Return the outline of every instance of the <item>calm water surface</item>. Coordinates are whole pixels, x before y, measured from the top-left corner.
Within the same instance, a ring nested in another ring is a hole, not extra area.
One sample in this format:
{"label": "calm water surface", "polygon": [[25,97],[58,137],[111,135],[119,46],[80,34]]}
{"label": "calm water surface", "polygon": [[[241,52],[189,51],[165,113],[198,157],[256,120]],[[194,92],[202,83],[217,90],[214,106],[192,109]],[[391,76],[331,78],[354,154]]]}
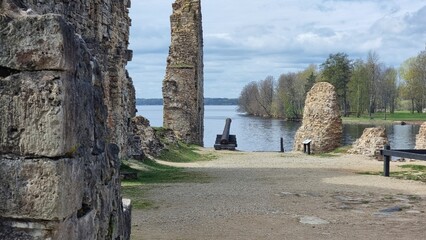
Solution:
{"label": "calm water surface", "polygon": [[[289,122],[276,119],[265,119],[256,117],[246,116],[237,112],[235,106],[205,106],[205,114],[204,125],[205,129],[204,136],[204,143],[205,147],[213,147],[216,138],[216,134],[222,134],[226,118],[232,118],[231,133],[237,136],[238,149],[244,151],[278,151],[280,148],[280,138],[284,137],[284,146],[286,151],[292,150],[293,140],[295,134],[301,123]],[[419,130],[419,125],[388,125],[386,128],[391,148],[406,149],[414,148],[415,144],[415,136]],[[151,126],[162,126],[162,106],[137,106],[138,114],[150,119]],[[350,144],[362,135],[363,129],[374,125],[345,124],[342,142],[346,145]]]}

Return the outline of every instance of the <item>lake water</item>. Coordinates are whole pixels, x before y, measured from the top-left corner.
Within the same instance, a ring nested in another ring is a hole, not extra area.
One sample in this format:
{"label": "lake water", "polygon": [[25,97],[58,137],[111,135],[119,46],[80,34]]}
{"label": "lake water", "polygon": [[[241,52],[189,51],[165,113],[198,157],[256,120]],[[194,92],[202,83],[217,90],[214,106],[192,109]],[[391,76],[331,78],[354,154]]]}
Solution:
{"label": "lake water", "polygon": [[[279,151],[280,147],[280,138],[283,137],[285,151],[292,150],[294,136],[297,130],[300,126],[300,123],[294,122],[288,122],[277,119],[267,119],[243,115],[236,111],[237,106],[205,106],[205,114],[204,125],[205,129],[204,136],[204,143],[205,147],[213,147],[216,138],[216,134],[222,134],[226,118],[232,118],[231,133],[237,135],[238,150],[247,151]],[[419,130],[419,125],[388,125],[386,128],[391,147],[397,149],[407,149],[414,148],[415,144],[415,136]],[[150,119],[151,126],[162,127],[162,117],[163,115],[162,106],[147,106],[137,106],[138,114]],[[349,124],[344,124],[344,132],[342,141],[344,145],[349,145],[362,135],[364,128],[373,126],[371,125]]]}

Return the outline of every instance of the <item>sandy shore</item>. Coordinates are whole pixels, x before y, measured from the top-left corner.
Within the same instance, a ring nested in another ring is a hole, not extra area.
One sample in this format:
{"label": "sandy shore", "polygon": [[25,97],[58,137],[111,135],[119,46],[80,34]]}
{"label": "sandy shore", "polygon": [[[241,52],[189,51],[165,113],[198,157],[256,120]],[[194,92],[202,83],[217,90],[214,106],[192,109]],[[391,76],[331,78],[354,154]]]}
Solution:
{"label": "sandy shore", "polygon": [[[191,163],[163,163],[170,165],[184,167],[189,171],[199,172],[210,177],[208,183],[190,183],[152,184],[146,186],[147,198],[155,203],[156,208],[133,211],[132,239],[423,239],[426,226],[426,184],[418,182],[358,174],[367,171],[382,171],[383,163],[366,157],[355,155],[342,155],[330,157],[309,156],[298,153],[253,153],[220,151],[213,153],[218,156],[216,160]],[[392,162],[391,171],[397,171],[399,165],[408,163]],[[213,149],[202,149],[203,152],[212,153]],[[425,164],[423,161],[414,164]]]}

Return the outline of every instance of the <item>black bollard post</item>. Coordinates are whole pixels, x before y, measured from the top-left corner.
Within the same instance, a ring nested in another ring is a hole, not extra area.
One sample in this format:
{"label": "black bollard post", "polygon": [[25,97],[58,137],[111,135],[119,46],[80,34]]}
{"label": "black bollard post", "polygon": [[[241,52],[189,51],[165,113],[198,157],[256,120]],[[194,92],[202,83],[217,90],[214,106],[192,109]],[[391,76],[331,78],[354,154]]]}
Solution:
{"label": "black bollard post", "polygon": [[280,151],[283,152],[284,152],[284,144],[282,136],[280,139]]}
{"label": "black bollard post", "polygon": [[[391,156],[387,155],[384,152],[383,156],[384,154],[384,173],[383,173],[385,177],[389,177],[390,175],[390,164]],[[383,148],[386,150],[390,150],[390,146],[388,145],[387,145]]]}

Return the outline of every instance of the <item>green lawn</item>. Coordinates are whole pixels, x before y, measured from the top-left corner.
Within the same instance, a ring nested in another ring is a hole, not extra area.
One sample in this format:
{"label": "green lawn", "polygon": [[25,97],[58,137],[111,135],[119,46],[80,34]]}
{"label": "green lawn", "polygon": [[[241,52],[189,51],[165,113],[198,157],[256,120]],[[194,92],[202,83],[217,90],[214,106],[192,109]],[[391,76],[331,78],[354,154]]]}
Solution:
{"label": "green lawn", "polygon": [[[131,199],[133,208],[135,209],[156,208],[155,204],[147,199],[146,194],[148,190],[154,186],[153,184],[170,183],[195,182],[204,183],[209,181],[209,177],[204,174],[188,171],[182,168],[164,165],[147,158],[142,161],[132,160],[123,160],[121,165],[120,172],[131,174],[136,177],[134,179],[122,180],[122,191],[123,197]],[[216,157],[212,154],[201,154],[197,151],[197,147],[180,143],[176,145],[169,145],[166,150],[163,151],[159,157],[160,160],[172,162],[189,162],[210,160]]]}
{"label": "green lawn", "polygon": [[200,154],[197,150],[197,146],[189,145],[182,143],[178,143],[178,145],[174,146],[175,145],[170,145],[165,149],[163,150],[158,158],[161,160],[165,161],[174,162],[187,162],[202,161],[206,161],[214,159],[216,157],[212,154]]}
{"label": "green lawn", "polygon": [[399,111],[392,114],[388,113],[386,115],[386,121],[385,119],[385,115],[383,112],[375,113],[372,115],[372,119],[371,120],[368,114],[363,115],[359,118],[351,115],[350,117],[343,117],[343,121],[346,122],[363,122],[375,124],[376,123],[390,123],[394,121],[426,121],[426,113],[412,113],[408,111]]}
{"label": "green lawn", "polygon": [[[402,165],[397,168],[402,168],[396,171],[391,171],[389,176],[395,178],[400,179],[411,180],[425,182],[426,184],[426,166],[422,165],[414,164],[405,164],[407,165]],[[383,172],[362,172],[359,174],[374,175],[383,175]]]}

